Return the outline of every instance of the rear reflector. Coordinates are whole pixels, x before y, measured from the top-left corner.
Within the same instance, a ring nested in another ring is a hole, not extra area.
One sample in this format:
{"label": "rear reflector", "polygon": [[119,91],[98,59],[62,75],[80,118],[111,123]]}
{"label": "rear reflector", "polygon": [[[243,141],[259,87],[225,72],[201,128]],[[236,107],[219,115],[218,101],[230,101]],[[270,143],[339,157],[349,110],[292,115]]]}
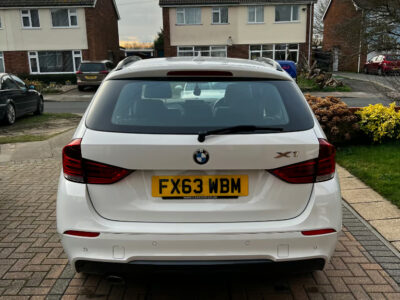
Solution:
{"label": "rear reflector", "polygon": [[270,172],[279,178],[289,183],[300,184],[305,183],[309,183],[320,182],[329,180],[333,178],[335,173],[335,147],[323,139],[319,139],[319,155],[317,159],[315,159],[295,164],[275,169],[268,171]]}
{"label": "rear reflector", "polygon": [[76,74],[83,74],[82,71],[77,71]]}
{"label": "rear reflector", "polygon": [[67,230],[69,231],[65,231],[64,234],[69,235],[83,237],[97,237],[101,234],[97,232],[89,232],[81,231]]}
{"label": "rear reflector", "polygon": [[314,230],[302,231],[301,233],[306,236],[310,236],[319,235],[327,234],[336,232],[336,230],[334,229],[328,228],[330,229],[322,229]]}
{"label": "rear reflector", "polygon": [[101,74],[109,74],[109,71],[105,70],[98,72]]}
{"label": "rear reflector", "polygon": [[116,182],[127,176],[132,171],[121,168],[87,160],[82,158],[81,151],[81,139],[76,139],[63,148],[63,170],[64,176],[67,180],[80,183],[99,184],[111,184]]}
{"label": "rear reflector", "polygon": [[234,75],[230,72],[226,71],[171,71],[167,73],[167,76],[232,76]]}

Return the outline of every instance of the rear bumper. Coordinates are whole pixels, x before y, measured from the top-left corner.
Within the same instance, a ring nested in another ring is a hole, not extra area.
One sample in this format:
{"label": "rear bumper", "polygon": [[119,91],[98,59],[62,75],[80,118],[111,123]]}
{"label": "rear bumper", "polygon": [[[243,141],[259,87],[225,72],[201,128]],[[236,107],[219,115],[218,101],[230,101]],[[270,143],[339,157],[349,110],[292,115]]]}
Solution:
{"label": "rear bumper", "polygon": [[329,259],[333,252],[337,241],[338,233],[310,237],[304,236],[299,232],[278,233],[199,235],[166,235],[102,234],[96,238],[85,238],[62,235],[62,244],[75,270],[96,273],[105,273],[101,269],[106,266],[128,269],[148,268],[152,267],[158,269],[162,267],[164,269],[197,265],[201,268],[210,267],[228,268],[232,265],[277,264],[288,265],[310,260],[316,260],[320,262],[313,267],[320,270]]}

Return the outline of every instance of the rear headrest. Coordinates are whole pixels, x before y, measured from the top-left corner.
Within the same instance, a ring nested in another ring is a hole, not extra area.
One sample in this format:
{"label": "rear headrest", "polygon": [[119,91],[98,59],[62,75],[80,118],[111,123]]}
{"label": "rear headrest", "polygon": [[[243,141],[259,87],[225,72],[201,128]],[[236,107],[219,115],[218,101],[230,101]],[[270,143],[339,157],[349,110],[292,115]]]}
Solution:
{"label": "rear headrest", "polygon": [[251,93],[249,85],[248,85],[244,83],[237,83],[235,84],[231,84],[227,86],[225,93],[225,104],[226,102],[229,106],[230,103],[235,103],[239,101],[248,101],[251,97]]}
{"label": "rear headrest", "polygon": [[167,109],[164,104],[162,100],[141,100],[136,103],[136,115],[139,117],[143,117],[152,116],[163,114],[167,112]]}
{"label": "rear headrest", "polygon": [[157,82],[147,83],[145,87],[144,96],[146,98],[152,98],[167,99],[172,98],[172,91],[171,86],[169,82],[165,82],[159,81],[161,82]]}

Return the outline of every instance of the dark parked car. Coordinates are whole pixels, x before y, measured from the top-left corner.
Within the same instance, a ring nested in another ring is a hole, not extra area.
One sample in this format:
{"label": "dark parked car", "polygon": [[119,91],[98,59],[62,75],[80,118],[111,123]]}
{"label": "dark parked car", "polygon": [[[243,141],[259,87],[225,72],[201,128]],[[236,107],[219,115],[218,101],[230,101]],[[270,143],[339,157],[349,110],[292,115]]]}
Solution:
{"label": "dark parked car", "polygon": [[10,125],[15,122],[16,118],[29,113],[42,114],[44,107],[44,103],[42,95],[35,90],[33,86],[29,87],[19,78],[13,74],[0,73],[0,120]]}
{"label": "dark parked car", "polygon": [[92,86],[98,87],[110,71],[114,68],[114,64],[111,61],[106,60],[102,61],[82,61],[80,65],[79,69],[76,74],[77,74],[77,83],[79,91],[83,91],[85,87]]}
{"label": "dark parked car", "polygon": [[400,71],[400,55],[378,55],[369,60],[364,66],[364,73],[369,74],[375,74],[382,75],[390,73],[399,73]]}

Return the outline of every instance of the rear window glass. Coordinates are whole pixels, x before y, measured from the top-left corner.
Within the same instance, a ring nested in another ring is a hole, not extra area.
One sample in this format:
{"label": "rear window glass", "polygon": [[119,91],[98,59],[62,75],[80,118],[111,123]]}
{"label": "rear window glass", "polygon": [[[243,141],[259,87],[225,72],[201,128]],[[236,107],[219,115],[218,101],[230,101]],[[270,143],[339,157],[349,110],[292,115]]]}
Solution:
{"label": "rear window glass", "polygon": [[386,56],[386,60],[389,61],[400,61],[400,56],[392,55],[388,56]]}
{"label": "rear window glass", "polygon": [[83,72],[98,72],[106,70],[105,64],[99,63],[81,63],[80,68],[79,70]]}
{"label": "rear window glass", "polygon": [[250,125],[283,128],[284,132],[306,130],[313,127],[313,121],[311,113],[301,93],[292,81],[264,80],[240,80],[228,81],[219,79],[207,80],[202,79],[180,80],[147,80],[111,80],[104,82],[96,95],[90,108],[86,122],[87,127],[94,130],[131,133],[197,134],[201,131],[241,125]]}

